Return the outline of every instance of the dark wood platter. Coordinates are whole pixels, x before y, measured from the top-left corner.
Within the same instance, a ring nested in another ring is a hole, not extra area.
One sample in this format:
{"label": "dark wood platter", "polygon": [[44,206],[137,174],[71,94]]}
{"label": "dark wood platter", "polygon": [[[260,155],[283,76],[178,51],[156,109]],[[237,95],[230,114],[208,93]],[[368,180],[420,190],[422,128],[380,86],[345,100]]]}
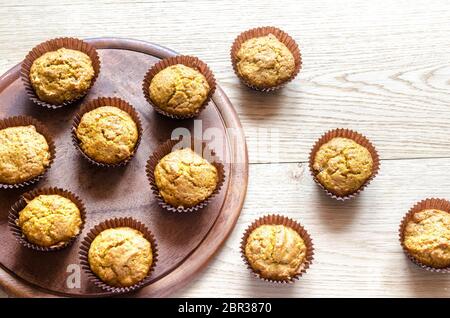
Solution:
{"label": "dark wood platter", "polygon": [[[67,285],[69,276],[76,273],[79,262],[78,254],[80,240],[91,227],[108,218],[130,216],[146,224],[156,237],[159,251],[158,262],[149,285],[130,295],[137,297],[164,297],[185,285],[209,260],[220,247],[233,228],[239,216],[245,197],[248,179],[248,162],[245,138],[237,114],[222,89],[218,86],[211,102],[196,120],[173,120],[157,114],[144,99],[141,88],[143,77],[150,66],[162,58],[177,55],[173,51],[148,42],[116,38],[97,38],[86,40],[97,48],[102,63],[99,77],[88,95],[80,102],[74,105],[55,110],[46,109],[34,104],[28,99],[19,76],[20,65],[16,66],[0,77],[0,117],[5,117],[23,114],[30,115],[45,123],[54,137],[56,145],[56,159],[45,178],[35,185],[16,190],[0,190],[0,285],[12,296],[75,296],[96,297],[109,295],[88,281],[80,267],[80,286],[74,288]],[[216,149],[225,163],[225,183],[220,192],[206,208],[196,213],[170,213],[161,209],[153,196],[145,174],[145,165],[149,156],[158,145],[171,137],[172,130],[182,126],[193,132],[194,128],[204,132],[209,128],[218,128],[222,133],[224,149]],[[135,158],[124,168],[98,168],[93,166],[82,157],[71,143],[70,130],[73,117],[83,102],[101,96],[115,96],[123,98],[138,110],[143,126],[144,134]],[[55,186],[67,189],[77,194],[85,203],[87,210],[87,219],[85,228],[79,239],[70,247],[61,251],[46,253],[29,250],[17,243],[7,227],[7,219],[10,206],[25,192],[35,188]]]}

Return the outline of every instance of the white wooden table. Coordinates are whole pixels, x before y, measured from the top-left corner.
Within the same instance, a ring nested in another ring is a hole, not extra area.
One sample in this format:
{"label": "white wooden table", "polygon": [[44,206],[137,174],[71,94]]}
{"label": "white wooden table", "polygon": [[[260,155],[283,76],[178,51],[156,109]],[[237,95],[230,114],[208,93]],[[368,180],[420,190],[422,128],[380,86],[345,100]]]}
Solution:
{"label": "white wooden table", "polygon": [[[249,188],[245,205],[237,225],[226,244],[204,271],[174,296],[186,297],[207,296],[289,297],[376,296],[427,296],[450,297],[450,276],[425,272],[413,265],[403,256],[398,240],[397,229],[402,216],[416,201],[428,197],[450,197],[450,2],[446,1],[351,1],[188,1],[121,1],[105,0],[13,1],[0,0],[0,74],[23,59],[30,48],[47,39],[62,36],[90,37],[107,36],[129,37],[154,42],[186,54],[196,55],[208,63],[235,106],[246,131],[251,162]],[[271,212],[283,213],[298,220],[308,229],[314,240],[316,251],[314,263],[306,275],[293,286],[273,286],[255,279],[248,273],[239,256],[239,241],[243,231],[253,219]],[[336,127],[350,128],[361,132],[371,139],[378,149],[382,159],[380,175],[356,200],[340,204],[328,198],[312,182],[306,163],[310,147],[323,132]],[[303,68],[299,76],[283,90],[272,94],[261,94],[245,88],[237,80],[230,65],[229,50],[233,40],[242,30],[261,25],[273,25],[282,28],[299,42],[303,58]]]}

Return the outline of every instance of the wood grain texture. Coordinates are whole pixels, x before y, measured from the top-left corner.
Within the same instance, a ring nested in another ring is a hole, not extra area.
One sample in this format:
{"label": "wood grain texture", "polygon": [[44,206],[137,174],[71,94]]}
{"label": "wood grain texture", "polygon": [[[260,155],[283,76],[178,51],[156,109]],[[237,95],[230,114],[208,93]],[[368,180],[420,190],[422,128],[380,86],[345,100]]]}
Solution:
{"label": "wood grain texture", "polygon": [[[345,2],[329,0],[303,1],[290,0],[282,1],[185,1],[90,1],[86,0],[22,1],[0,4],[0,41],[0,74],[22,59],[33,46],[49,38],[68,35],[82,37],[111,36],[131,37],[161,44],[183,53],[195,55],[207,62],[236,108],[247,135],[251,163],[250,186],[245,207],[238,224],[222,251],[201,275],[187,288],[181,290],[175,296],[322,296],[450,296],[450,283],[447,277],[418,270],[404,258],[397,240],[396,230],[401,217],[415,201],[430,196],[450,197],[450,137],[450,53],[448,46],[450,35],[450,2],[445,0],[375,1],[350,0]],[[276,288],[258,281],[249,276],[238,255],[238,244],[241,233],[252,220],[265,212],[284,212],[302,222],[312,234],[318,251],[314,264],[301,281],[292,286]],[[365,134],[376,145],[382,159],[381,173],[357,200],[342,205],[329,200],[320,193],[303,166],[311,146],[324,131],[338,127],[352,128]],[[263,94],[251,91],[240,84],[232,70],[229,58],[229,50],[234,39],[242,30],[261,25],[275,25],[285,30],[298,41],[302,51],[303,68],[298,77],[284,89],[273,94]]]}
{"label": "wood grain texture", "polygon": [[[4,71],[22,59],[33,46],[51,37],[69,35],[81,37],[114,36],[130,37],[158,43],[183,53],[196,55],[207,62],[237,108],[247,132],[251,161],[256,162],[293,162],[305,160],[310,146],[324,131],[337,126],[359,130],[368,136],[379,148],[382,158],[450,157],[450,128],[447,122],[450,117],[449,94],[450,53],[448,49],[450,3],[444,0],[440,1],[347,1],[343,4],[333,0],[305,1],[189,1],[189,4],[178,1],[47,1],[30,1],[22,0],[1,4],[0,9],[3,18],[0,22],[0,40],[2,40],[0,70]],[[260,25],[276,25],[288,32],[300,45],[303,58],[303,68],[299,76],[282,91],[274,94],[261,94],[242,87],[230,67],[229,51],[233,40],[243,30]],[[273,142],[279,135],[280,141],[279,151],[256,154],[258,128],[278,129],[278,133],[263,139]]]}
{"label": "wood grain texture", "polygon": [[[366,190],[355,200],[342,203],[331,199],[312,181],[306,163],[282,164],[263,164],[251,165],[246,205],[232,234],[221,251],[197,280],[174,296],[199,296],[208,297],[215,287],[215,295],[226,297],[413,297],[450,297],[450,275],[426,272],[410,262],[404,255],[398,240],[398,230],[401,219],[415,202],[430,196],[449,197],[450,178],[441,172],[450,166],[450,161],[446,159],[419,159],[415,160],[386,160],[380,174]],[[238,248],[241,237],[247,226],[256,218],[270,213],[282,213],[300,222],[311,235],[315,249],[314,261],[307,272],[294,284],[286,286],[272,285],[254,278],[245,266]],[[426,178],[417,178],[426,173]]]}

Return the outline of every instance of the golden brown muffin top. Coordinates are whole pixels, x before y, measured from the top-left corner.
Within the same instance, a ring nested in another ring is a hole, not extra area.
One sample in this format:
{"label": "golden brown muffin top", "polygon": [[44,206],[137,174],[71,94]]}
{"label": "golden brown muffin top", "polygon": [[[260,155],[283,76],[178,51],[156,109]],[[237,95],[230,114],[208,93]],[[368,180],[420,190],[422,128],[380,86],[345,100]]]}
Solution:
{"label": "golden brown muffin top", "polygon": [[116,107],[108,106],[103,106],[88,112],[83,115],[76,131],[77,138],[80,142],[80,147],[86,155],[98,162],[110,164],[116,164],[126,159],[133,154],[138,138],[138,129],[136,124],[130,115],[126,112]]}
{"label": "golden brown muffin top", "polygon": [[56,247],[64,244],[80,233],[80,227],[82,222],[80,212],[76,204],[67,198],[59,195],[39,195],[28,202],[24,209],[19,212],[19,217],[17,223],[26,237],[28,241],[37,245],[45,247]]}
{"label": "golden brown muffin top", "polygon": [[60,104],[77,98],[85,94],[89,88],[94,75],[94,70],[91,59],[85,53],[75,50],[62,48],[55,51],[47,52],[35,60],[31,67],[29,76],[33,87],[38,97],[43,101],[53,104]]}
{"label": "golden brown muffin top", "polygon": [[248,82],[256,87],[263,88],[274,87],[288,80],[294,72],[295,68],[295,60],[293,55],[289,49],[272,34],[265,36],[252,38],[242,43],[240,48],[236,55],[237,61],[237,69],[239,74]]}
{"label": "golden brown muffin top", "polygon": [[414,214],[407,224],[404,231],[404,244],[410,254],[424,264],[437,268],[441,268],[450,266],[450,213],[441,210],[433,209],[427,209]]}
{"label": "golden brown muffin top", "polygon": [[92,241],[88,254],[88,260],[92,271],[104,282],[112,286],[123,287],[132,286],[145,278],[148,274],[152,264],[153,260],[152,248],[150,242],[137,230],[127,227],[120,227],[104,230]]}
{"label": "golden brown muffin top", "polygon": [[304,261],[306,256],[307,248],[304,241],[296,231],[289,227],[282,225],[261,225],[251,232],[247,240],[245,248],[245,254],[251,267],[264,278],[278,280],[283,280],[293,278],[299,271],[300,266]]}
{"label": "golden brown muffin top", "polygon": [[37,132],[35,126],[34,125],[24,126],[11,127],[0,130],[0,182],[8,184],[13,184],[23,182],[31,179],[43,173],[46,168],[50,163],[50,154],[48,144],[44,136]]}
{"label": "golden brown muffin top", "polygon": [[205,76],[195,69],[186,66],[182,64],[177,64],[168,67],[162,70],[154,76],[150,84],[149,92],[152,102],[163,110],[171,114],[181,116],[194,114],[199,110],[207,98],[210,88]]}
{"label": "golden brown muffin top", "polygon": [[154,172],[156,184],[164,201],[173,206],[192,207],[208,198],[214,191],[218,183],[218,173],[217,168],[188,147],[183,149],[174,151],[162,158],[156,166]]}
{"label": "golden brown muffin top", "polygon": [[338,195],[345,195],[350,194],[358,190],[366,181],[372,175],[373,163],[372,157],[368,149],[360,145],[351,139],[346,138],[336,137],[321,146],[315,155],[313,163],[313,169],[317,178],[322,185],[331,192]]}

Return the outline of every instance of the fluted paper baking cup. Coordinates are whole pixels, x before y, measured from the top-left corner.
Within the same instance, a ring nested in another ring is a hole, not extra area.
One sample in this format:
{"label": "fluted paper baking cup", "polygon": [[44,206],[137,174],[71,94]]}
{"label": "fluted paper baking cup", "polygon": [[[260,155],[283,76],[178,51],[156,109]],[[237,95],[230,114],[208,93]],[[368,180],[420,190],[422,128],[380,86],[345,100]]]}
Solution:
{"label": "fluted paper baking cup", "polygon": [[28,116],[13,116],[15,117],[10,117],[0,120],[0,130],[11,127],[24,126],[28,126],[33,125],[38,133],[44,136],[47,142],[49,148],[50,156],[49,163],[42,173],[25,181],[19,183],[11,184],[4,183],[0,183],[0,188],[19,188],[27,186],[35,183],[42,179],[52,164],[54,160],[56,151],[52,136],[44,124],[32,117]]}
{"label": "fluted paper baking cup", "polygon": [[[38,45],[31,50],[22,62],[20,74],[28,96],[36,104],[51,109],[57,109],[74,103],[86,95],[94,84],[100,72],[100,60],[96,49],[88,43],[80,39],[67,37],[62,37],[49,40]],[[75,99],[59,104],[53,104],[40,100],[33,87],[29,76],[31,67],[34,61],[45,53],[58,50],[58,49],[63,48],[75,50],[85,53],[91,60],[94,71],[94,76],[92,79],[89,87],[84,94]]]}
{"label": "fluted paper baking cup", "polygon": [[[373,145],[366,137],[359,133],[355,131],[347,129],[338,128],[327,132],[315,143],[310,152],[309,159],[309,166],[310,172],[316,184],[317,184],[325,191],[327,195],[334,199],[341,201],[347,200],[353,198],[365,189],[375,177],[378,173],[380,165],[380,161],[378,153]],[[330,190],[324,187],[317,178],[313,167],[315,156],[320,147],[331,140],[331,139],[338,137],[351,139],[360,145],[364,147],[370,152],[373,162],[372,174],[364,183],[361,187],[354,192],[343,196],[334,193]]]}
{"label": "fluted paper baking cup", "polygon": [[197,152],[195,145],[200,144],[202,145],[202,153],[208,153],[212,155],[210,163],[215,166],[218,172],[218,182],[216,187],[212,194],[205,200],[192,207],[181,207],[183,206],[176,207],[166,203],[160,193],[155,181],[154,170],[159,161],[165,156],[173,151],[174,146],[180,142],[180,140],[173,140],[169,139],[158,147],[150,157],[146,166],[146,172],[152,191],[156,198],[159,205],[166,210],[172,212],[180,212],[184,213],[197,211],[206,207],[216,195],[220,192],[225,180],[224,165],[215,154],[207,145],[206,142],[195,139],[191,139],[191,149]]}
{"label": "fluted paper baking cup", "polygon": [[[73,122],[71,132],[72,138],[72,142],[86,160],[87,160],[93,165],[104,168],[124,166],[132,160],[135,155],[140,144],[143,132],[142,124],[138,113],[133,106],[131,106],[128,102],[116,97],[100,97],[90,101],[83,105],[80,110],[75,116]],[[138,138],[132,154],[122,161],[115,164],[110,164],[97,161],[86,154],[82,149],[79,138],[77,138],[76,131],[82,119],[83,115],[95,109],[104,106],[110,106],[115,107],[129,114],[130,116],[136,124],[138,131]]]}
{"label": "fluted paper baking cup", "polygon": [[[81,243],[79,253],[80,263],[84,271],[87,275],[89,279],[95,286],[99,287],[107,292],[114,294],[121,294],[135,291],[149,284],[151,279],[151,275],[157,262],[158,252],[157,245],[154,236],[148,228],[142,223],[130,217],[124,218],[116,218],[105,220],[92,228],[85,237]],[[88,258],[90,247],[93,241],[102,231],[113,228],[117,228],[119,227],[128,227],[136,230],[142,233],[145,239],[146,239],[150,242],[152,251],[152,263],[146,277],[142,280],[132,286],[124,287],[111,286],[104,282],[91,270]]]}
{"label": "fluted paper baking cup", "polygon": [[[260,91],[267,92],[276,90],[282,87],[295,78],[298,74],[302,66],[302,59],[299,47],[298,46],[294,39],[285,32],[278,28],[270,26],[265,26],[251,29],[241,33],[241,34],[236,37],[230,51],[231,60],[234,71],[243,84],[251,88]],[[286,80],[276,86],[262,87],[256,86],[245,79],[239,74],[237,66],[238,61],[237,56],[242,44],[249,39],[266,36],[272,33],[276,38],[286,46],[293,55],[295,63],[295,69],[291,76]]]}
{"label": "fluted paper baking cup", "polygon": [[[81,199],[73,193],[64,189],[53,187],[51,188],[42,188],[30,191],[21,195],[20,199],[11,206],[8,218],[8,225],[10,230],[20,244],[26,247],[37,251],[46,252],[58,251],[71,245],[83,230],[86,218],[86,209]],[[68,199],[74,203],[80,211],[81,223],[78,234],[67,241],[55,246],[48,247],[42,246],[29,242],[18,224],[18,221],[20,213],[26,206],[28,202],[41,195],[59,195]]]}
{"label": "fluted paper baking cup", "polygon": [[[288,217],[276,214],[271,214],[262,217],[254,221],[245,231],[242,237],[240,249],[241,249],[241,256],[250,271],[258,278],[271,283],[292,283],[299,279],[307,270],[312,263],[314,255],[314,249],[311,237],[301,224]],[[245,253],[245,249],[249,235],[257,228],[263,225],[283,225],[296,231],[304,241],[306,248],[306,253],[304,261],[299,267],[296,274],[290,278],[277,280],[264,277],[256,270],[252,267],[247,258]]]}
{"label": "fluted paper baking cup", "polygon": [[450,213],[450,203],[448,200],[435,198],[427,198],[415,204],[407,213],[403,218],[400,224],[399,229],[399,240],[403,250],[406,256],[415,264],[421,268],[433,272],[446,273],[450,273],[450,266],[442,268],[436,268],[425,264],[420,261],[412,255],[406,247],[404,243],[404,233],[407,225],[409,221],[413,218],[414,214],[428,209],[435,209],[444,211]]}
{"label": "fluted paper baking cup", "polygon": [[[216,82],[213,74],[208,65],[196,57],[191,56],[177,55],[179,56],[170,57],[162,60],[153,65],[145,75],[142,86],[143,93],[148,103],[159,113],[174,119],[182,119],[197,117],[203,109],[208,105],[216,88]],[[187,115],[178,115],[170,113],[162,109],[152,101],[149,90],[150,84],[154,76],[161,71],[166,68],[173,65],[177,65],[178,64],[182,64],[186,66],[197,70],[205,77],[210,89],[206,99],[198,110],[194,113]]]}

